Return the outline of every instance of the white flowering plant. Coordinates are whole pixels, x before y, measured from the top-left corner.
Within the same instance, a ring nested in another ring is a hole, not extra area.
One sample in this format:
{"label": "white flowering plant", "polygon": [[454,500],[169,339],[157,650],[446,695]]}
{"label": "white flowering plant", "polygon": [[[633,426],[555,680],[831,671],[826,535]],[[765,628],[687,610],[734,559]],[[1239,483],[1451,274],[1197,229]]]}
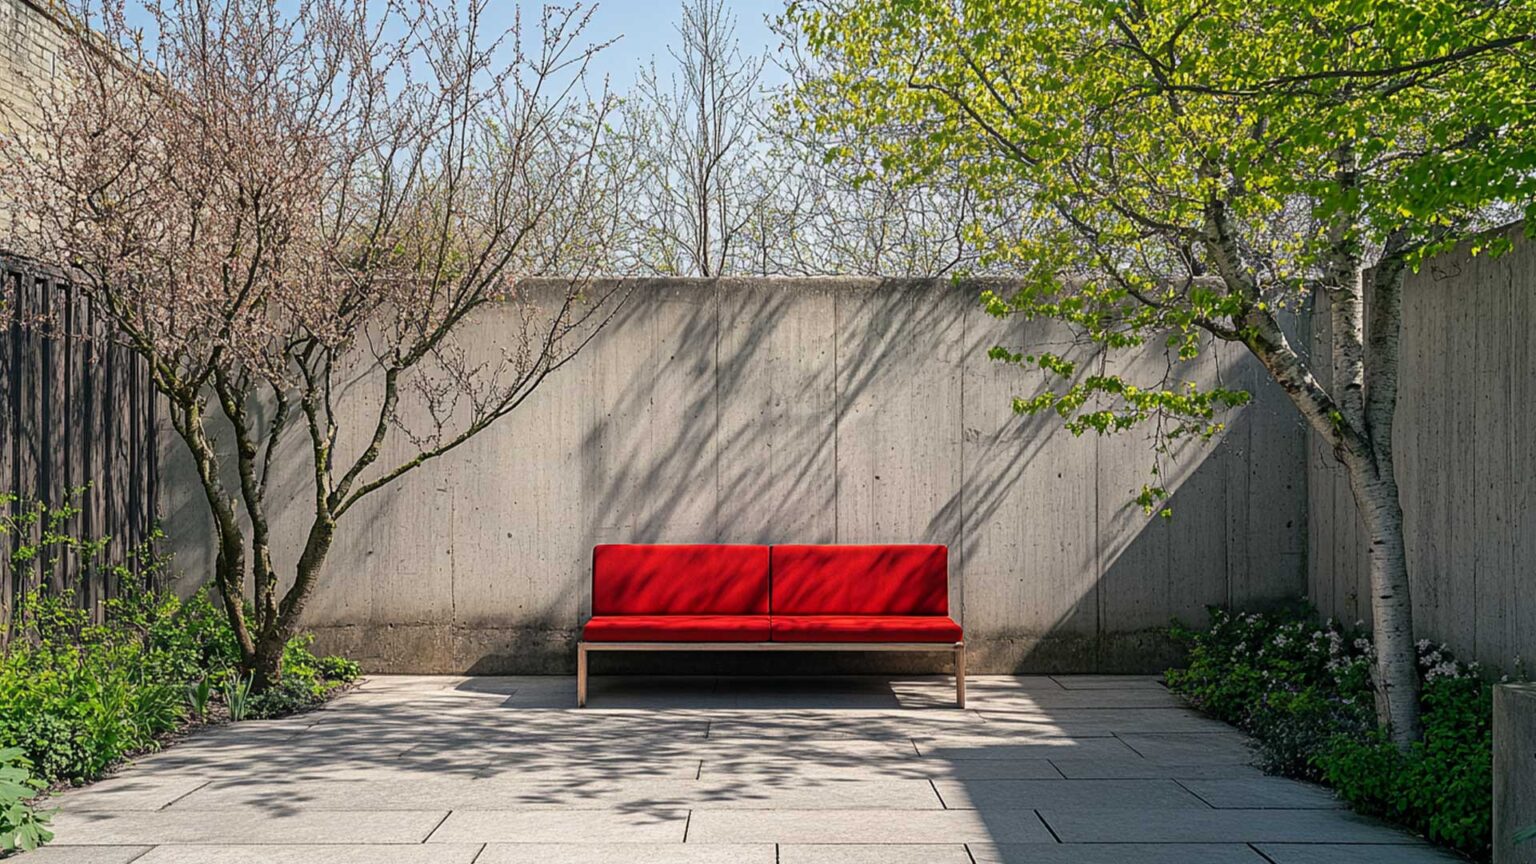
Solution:
{"label": "white flowering plant", "polygon": [[1360,626],[1318,620],[1309,608],[1299,607],[1275,612],[1236,612],[1212,608],[1209,628],[1200,631],[1175,623],[1171,634],[1188,649],[1187,664],[1166,674],[1169,687],[1201,710],[1242,728],[1254,737],[1257,761],[1269,772],[1327,783],[1355,809],[1397,821],[1474,858],[1487,859],[1491,838],[1491,688],[1495,675],[1478,664],[1459,661],[1448,647],[1424,639],[1416,649],[1425,737],[1405,750],[1396,746],[1378,722],[1374,707],[1372,640]]}

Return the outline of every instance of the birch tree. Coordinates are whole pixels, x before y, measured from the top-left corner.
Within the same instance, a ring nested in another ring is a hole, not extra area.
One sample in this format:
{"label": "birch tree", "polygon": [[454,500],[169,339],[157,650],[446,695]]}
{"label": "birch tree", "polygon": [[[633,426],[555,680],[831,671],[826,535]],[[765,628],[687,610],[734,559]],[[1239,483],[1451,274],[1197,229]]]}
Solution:
{"label": "birch tree", "polygon": [[[131,25],[120,1],[77,8],[58,82],[36,82],[40,112],[11,118],[14,133],[0,143],[0,173],[36,219],[21,236],[24,251],[68,267],[76,289],[147,364],[174,431],[192,459],[213,526],[216,584],[235,632],[245,670],[261,690],[280,679],[283,646],[298,627],[338,531],[358,504],[427,462],[441,458],[517,409],[595,337],[622,296],[622,288],[588,289],[585,275],[608,255],[616,190],[599,157],[610,99],[585,88],[585,71],[598,45],[585,44],[586,11],[548,7],[536,21],[489,29],[486,0],[438,5],[432,0],[377,6],[330,0],[275,5],[264,0],[170,0],[138,9],[149,35]],[[516,311],[495,355],[478,354],[458,339],[464,322],[494,304]],[[303,440],[309,499],[272,501],[270,480],[290,438]],[[310,511],[297,562],[273,560],[272,508],[295,506]],[[562,276],[564,288],[531,295],[524,277]]]}
{"label": "birch tree", "polygon": [[[1480,0],[1335,0],[1258,3],[1230,0],[801,0],[787,14],[824,70],[796,96],[810,126],[878,142],[882,166],[912,183],[942,171],[956,171],[984,208],[1022,194],[1030,203],[1027,229],[971,231],[985,261],[1006,263],[1026,274],[1020,290],[983,298],[995,315],[1059,318],[1108,352],[1163,339],[1180,358],[1191,359],[1218,341],[1250,350],[1343,464],[1368,533],[1377,714],[1400,746],[1420,736],[1409,577],[1393,451],[1403,277],[1426,255],[1460,241],[1481,249],[1491,243],[1471,235],[1489,208],[1505,202],[1533,210],[1536,6]],[[993,357],[1062,377],[1060,388],[1014,403],[1020,412],[1055,411],[1076,431],[1113,432],[1149,421],[1172,422],[1180,433],[1210,432],[1223,409],[1244,403],[1247,393],[1180,382],[1137,382],[1028,346],[997,346]],[[1283,315],[1313,301],[1331,321],[1331,357],[1308,357],[1282,325]],[[1168,493],[1153,482],[1142,495],[1151,507]]]}

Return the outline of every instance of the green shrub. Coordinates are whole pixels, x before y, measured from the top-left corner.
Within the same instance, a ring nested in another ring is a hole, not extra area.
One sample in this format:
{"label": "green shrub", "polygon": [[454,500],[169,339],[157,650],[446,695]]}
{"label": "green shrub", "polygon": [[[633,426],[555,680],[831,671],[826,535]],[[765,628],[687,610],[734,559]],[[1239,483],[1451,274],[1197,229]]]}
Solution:
{"label": "green shrub", "polygon": [[41,777],[53,781],[81,782],[98,776],[127,753],[150,749],[158,737],[178,727],[182,719],[181,685],[151,676],[150,648],[131,634],[108,625],[83,627],[75,643],[61,641],[59,633],[36,629],[12,639],[0,664],[0,746],[21,748]]}
{"label": "green shrub", "polygon": [[252,694],[249,701],[248,716],[252,719],[269,719],[306,710],[322,702],[326,691],[317,689],[317,683],[313,680],[285,673],[283,678],[275,685],[260,693]]}
{"label": "green shrub", "polygon": [[187,686],[186,691],[187,706],[192,720],[199,722],[204,722],[208,719],[209,709],[214,692],[213,680],[211,676],[204,676],[195,683]]}
{"label": "green shrub", "polygon": [[1441,674],[1432,674],[1441,660],[1420,663],[1429,668],[1422,694],[1425,737],[1406,752],[1398,750],[1377,729],[1364,736],[1338,736],[1319,763],[1325,780],[1357,810],[1397,821],[1423,832],[1430,839],[1483,859],[1489,855],[1491,842],[1492,774],[1491,686],[1475,675],[1476,670],[1454,664]]}
{"label": "green shrub", "polygon": [[329,681],[339,683],[349,683],[356,680],[361,674],[360,665],[355,661],[339,656],[329,655],[318,659],[316,669],[323,678]]}
{"label": "green shrub", "polygon": [[17,748],[37,778],[46,783],[81,783],[97,778],[127,756],[156,748],[164,737],[187,722],[208,720],[211,695],[220,693],[232,720],[250,716],[271,717],[316,704],[356,673],[356,665],[338,658],[317,659],[310,650],[311,636],[297,636],[285,647],[283,684],[269,695],[242,700],[252,704],[233,706],[227,693],[238,692],[240,651],[223,607],[215,605],[205,589],[182,601],[172,592],[150,590],[168,562],[155,552],[158,531],[122,563],[108,566],[99,559],[106,541],[73,539],[67,532],[73,507],[49,508],[0,493],[0,504],[16,504],[17,516],[0,515],[0,537],[14,535],[22,539],[12,563],[19,567],[43,566],[58,575],[60,562],[69,557],[90,573],[119,586],[118,595],[102,604],[99,623],[78,606],[73,589],[60,596],[35,591],[22,597],[0,635],[0,748]]}
{"label": "green shrub", "polygon": [[251,690],[254,680],[254,676],[227,675],[224,680],[223,689],[223,696],[229,719],[233,722],[238,722],[247,719],[250,710]]}
{"label": "green shrub", "polygon": [[1399,822],[1435,841],[1478,858],[1487,858],[1491,840],[1491,686],[1475,666],[1457,662],[1446,648],[1419,643],[1424,739],[1404,753],[1391,744],[1376,723],[1371,682],[1372,644],[1367,636],[1330,622],[1319,624],[1308,613],[1236,614],[1212,609],[1210,629],[1199,632],[1175,625],[1172,634],[1188,648],[1188,667],[1167,672],[1168,685],[1195,706],[1248,732],[1255,740],[1259,762],[1269,772],[1327,783],[1356,810]]}
{"label": "green shrub", "polygon": [[21,750],[14,748],[0,749],[0,857],[15,851],[30,851],[50,841],[54,836],[47,826],[52,816],[52,811],[38,811],[30,802],[45,788],[43,783],[32,776],[30,766]]}
{"label": "green shrub", "polygon": [[289,641],[284,652],[282,677],[278,684],[261,693],[251,695],[248,715],[254,719],[267,719],[306,710],[320,704],[337,688],[356,679],[360,673],[359,665],[353,661],[334,656],[316,657],[310,649],[314,638],[308,634],[300,634]]}

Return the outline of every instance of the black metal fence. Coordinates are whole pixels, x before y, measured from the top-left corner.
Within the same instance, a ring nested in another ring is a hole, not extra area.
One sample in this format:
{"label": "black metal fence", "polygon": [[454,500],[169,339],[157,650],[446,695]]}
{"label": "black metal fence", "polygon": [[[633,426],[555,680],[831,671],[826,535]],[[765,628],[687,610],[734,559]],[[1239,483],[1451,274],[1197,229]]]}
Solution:
{"label": "black metal fence", "polygon": [[[143,359],[109,339],[106,323],[56,270],[0,252],[0,302],[6,306],[4,353],[0,358],[0,490],[56,506],[71,502],[80,509],[65,527],[79,538],[108,538],[100,560],[136,566],[129,555],[153,530],[157,489],[156,399]],[[45,566],[44,558],[17,563],[13,553],[39,539],[13,535],[0,540],[0,610],[7,621],[19,596],[48,582],[54,590],[74,592],[82,604],[93,610],[119,589],[109,568],[89,567],[67,557],[59,568]],[[13,501],[10,513],[17,514],[22,503]]]}

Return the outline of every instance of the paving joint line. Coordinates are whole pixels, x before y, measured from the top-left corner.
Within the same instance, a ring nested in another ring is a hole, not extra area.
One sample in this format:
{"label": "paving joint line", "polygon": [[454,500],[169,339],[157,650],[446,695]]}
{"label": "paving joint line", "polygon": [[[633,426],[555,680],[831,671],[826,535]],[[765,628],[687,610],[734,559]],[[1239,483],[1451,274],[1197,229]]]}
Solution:
{"label": "paving joint line", "polygon": [[1139,751],[1122,737],[1119,733],[1113,733],[1109,736],[1121,742],[1121,744],[1141,758],[1146,759],[1147,757]]}
{"label": "paving joint line", "polygon": [[1253,842],[1246,843],[1246,845],[1268,864],[1275,864],[1275,860],[1265,853]]}
{"label": "paving joint line", "polygon": [[156,812],[165,810],[211,784],[214,781],[210,779],[204,782],[192,789],[180,795],[158,808]]}
{"label": "paving joint line", "polygon": [[1169,779],[1190,794],[1207,805],[1211,810],[1222,809],[1216,807],[1213,803],[1206,799],[1193,789],[1186,786],[1182,779],[1174,777]]}
{"label": "paving joint line", "polygon": [[487,849],[489,843],[482,843],[470,860],[469,864],[475,864]]}
{"label": "paving joint line", "polygon": [[962,847],[966,853],[971,864],[976,864],[976,860],[973,852],[970,847],[970,843],[963,843]]}
{"label": "paving joint line", "polygon": [[945,810],[949,809],[942,795],[937,788],[934,781],[931,777],[927,780],[941,804],[941,808]]}
{"label": "paving joint line", "polygon": [[689,809],[685,822],[685,828],[682,842],[686,844],[690,826],[691,828],[691,821],[692,809]]}
{"label": "paving joint line", "polygon": [[425,845],[431,838],[442,826],[455,811],[449,809],[444,815],[424,837],[417,845]]}
{"label": "paving joint line", "polygon": [[1037,808],[1033,811],[1042,825],[1046,828],[1057,844],[1062,844],[1063,842],[1049,823],[1044,818],[1042,813]]}

